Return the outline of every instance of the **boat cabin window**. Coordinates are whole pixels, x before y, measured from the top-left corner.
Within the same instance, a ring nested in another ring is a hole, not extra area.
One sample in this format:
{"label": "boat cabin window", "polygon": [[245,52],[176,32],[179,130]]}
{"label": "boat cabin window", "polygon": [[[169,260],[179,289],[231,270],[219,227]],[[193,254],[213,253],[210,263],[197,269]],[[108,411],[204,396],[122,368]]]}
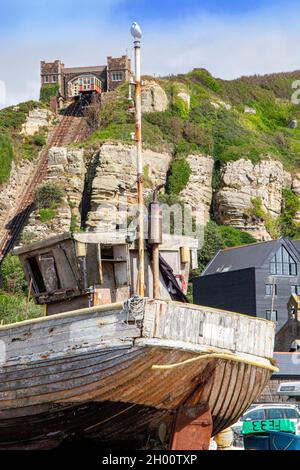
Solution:
{"label": "boat cabin window", "polygon": [[27,261],[29,265],[31,274],[33,278],[32,280],[34,286],[34,290],[38,292],[35,293],[42,293],[46,291],[46,289],[43,278],[39,266],[35,257],[31,257]]}
{"label": "boat cabin window", "polygon": [[47,292],[50,292],[58,290],[62,287],[61,286],[57,271],[56,265],[54,257],[51,253],[46,253],[39,256],[39,263],[44,282]]}
{"label": "boat cabin window", "polygon": [[29,266],[30,277],[32,278],[34,290],[38,293],[52,292],[61,289],[61,283],[58,275],[55,261],[54,256],[50,253],[46,253],[38,256],[29,258],[27,262]]}
{"label": "boat cabin window", "polygon": [[114,254],[113,247],[111,246],[102,246],[101,249],[101,256],[102,260],[113,260],[114,258]]}

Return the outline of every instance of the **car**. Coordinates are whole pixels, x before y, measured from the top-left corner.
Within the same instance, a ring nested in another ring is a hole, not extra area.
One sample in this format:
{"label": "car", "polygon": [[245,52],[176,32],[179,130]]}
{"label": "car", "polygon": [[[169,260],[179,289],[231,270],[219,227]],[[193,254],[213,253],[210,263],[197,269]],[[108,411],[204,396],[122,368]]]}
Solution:
{"label": "car", "polygon": [[256,421],[278,419],[289,419],[296,423],[296,433],[300,436],[300,411],[297,405],[289,404],[282,404],[262,404],[252,405],[242,416],[238,422],[231,426],[234,436],[234,445],[237,447],[243,447],[243,440],[242,429],[244,421]]}

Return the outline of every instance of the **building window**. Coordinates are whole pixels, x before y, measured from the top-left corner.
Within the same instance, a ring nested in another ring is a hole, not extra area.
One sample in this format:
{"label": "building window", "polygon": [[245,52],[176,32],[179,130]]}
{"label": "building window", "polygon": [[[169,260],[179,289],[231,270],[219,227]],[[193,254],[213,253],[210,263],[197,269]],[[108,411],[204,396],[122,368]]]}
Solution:
{"label": "building window", "polygon": [[282,246],[278,251],[272,260],[270,264],[270,273],[274,275],[284,275],[288,276],[297,275],[297,266],[294,260],[290,255],[286,249]]}
{"label": "building window", "polygon": [[116,73],[112,73],[112,81],[123,81],[123,73],[121,72],[114,72]]}
{"label": "building window", "polygon": [[297,294],[295,295],[300,296],[300,285],[294,285],[292,286],[291,287],[291,294]]}
{"label": "building window", "polygon": [[272,321],[276,323],[278,322],[278,314],[277,310],[273,310],[271,315],[271,310],[266,310],[266,319]]}
{"label": "building window", "polygon": [[49,76],[44,76],[44,81],[45,83],[49,83]]}
{"label": "building window", "polygon": [[52,82],[57,82],[57,78],[54,74],[52,77]]}
{"label": "building window", "polygon": [[[266,291],[265,295],[270,296],[272,296],[273,294],[273,284],[266,284]],[[277,294],[277,286],[275,283],[274,288],[274,295],[278,295]]]}

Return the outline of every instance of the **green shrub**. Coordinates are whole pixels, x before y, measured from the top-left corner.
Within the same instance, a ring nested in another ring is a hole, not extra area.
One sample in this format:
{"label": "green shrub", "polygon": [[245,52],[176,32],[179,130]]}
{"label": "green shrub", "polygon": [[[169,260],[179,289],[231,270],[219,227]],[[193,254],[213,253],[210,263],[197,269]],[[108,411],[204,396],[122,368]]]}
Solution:
{"label": "green shrub", "polygon": [[261,197],[251,198],[252,208],[250,211],[250,215],[252,215],[262,220],[265,220],[266,214],[263,208],[262,198]]}
{"label": "green shrub", "polygon": [[189,164],[186,159],[180,158],[182,159],[175,159],[171,164],[170,171],[170,175],[167,182],[167,193],[172,194],[178,195],[186,186],[189,180],[191,173],[191,169]]}
{"label": "green shrub", "polygon": [[299,238],[300,234],[300,224],[294,220],[296,214],[300,209],[300,201],[297,195],[293,193],[290,189],[283,189],[282,193],[284,202],[282,214],[279,218],[279,225],[282,235],[286,236],[292,239]]}
{"label": "green shrub", "polygon": [[47,182],[39,186],[35,191],[35,202],[38,209],[55,209],[63,202],[64,194],[63,190],[56,184],[51,182]]}
{"label": "green shrub", "polygon": [[0,134],[0,184],[7,182],[10,176],[12,166],[12,162],[14,157],[13,149],[10,141],[7,135],[5,134]]}
{"label": "green shrub", "polygon": [[280,229],[278,221],[278,219],[274,218],[264,211],[263,207],[262,198],[260,197],[256,197],[258,198],[253,198],[251,199],[252,207],[249,211],[249,215],[257,218],[263,221],[265,224],[266,229],[273,239],[277,239],[280,234]]}
{"label": "green shrub", "polygon": [[57,84],[49,84],[42,86],[42,87],[40,91],[40,101],[49,105],[51,97],[56,96],[54,97],[58,97],[59,91],[59,85]]}
{"label": "green shrub", "polygon": [[20,261],[18,257],[8,254],[4,259],[2,263],[0,268],[1,284],[2,288],[5,292],[13,294],[25,292],[27,287],[27,284],[24,272]]}
{"label": "green shrub", "polygon": [[18,295],[13,295],[5,293],[0,293],[0,322],[3,324],[10,324],[15,323],[29,319],[37,318],[42,316],[42,308],[40,305],[36,305],[32,299],[28,304],[26,296]]}
{"label": "green shrub", "polygon": [[21,130],[22,125],[25,123],[29,111],[41,105],[40,103],[33,101],[27,101],[29,102],[22,103],[17,106],[5,108],[0,111],[0,129],[7,130]]}
{"label": "green shrub", "polygon": [[176,96],[171,106],[171,109],[172,113],[173,113],[182,119],[187,119],[187,118],[189,114],[189,107],[187,103],[181,98],[177,96]]}
{"label": "green shrub", "polygon": [[41,147],[43,147],[46,143],[46,137],[44,133],[39,133],[33,136],[33,142],[36,146]]}
{"label": "green shrub", "polygon": [[248,244],[256,243],[256,239],[246,232],[241,231],[233,227],[227,226],[220,226],[219,229],[219,233],[221,234],[224,244],[225,247],[233,247]]}
{"label": "green shrub", "polygon": [[149,165],[145,165],[143,169],[143,182],[144,188],[149,189],[153,188],[153,184],[151,179],[149,175]]}
{"label": "green shrub", "polygon": [[214,92],[219,93],[223,92],[222,91],[222,86],[221,81],[216,80],[207,70],[203,69],[196,69],[189,74],[189,75],[192,79],[193,80],[200,83]]}
{"label": "green shrub", "polygon": [[52,220],[56,217],[56,210],[52,208],[45,208],[39,210],[39,218],[41,223],[46,223]]}
{"label": "green shrub", "polygon": [[198,258],[199,268],[192,273],[192,277],[197,276],[200,274],[219,250],[229,247],[233,247],[248,244],[255,243],[256,241],[252,236],[247,233],[228,226],[220,226],[210,220],[205,227],[204,236],[204,243],[198,254]]}
{"label": "green shrub", "polygon": [[90,142],[102,142],[108,140],[113,140],[125,142],[129,143],[132,142],[131,137],[131,132],[134,132],[135,130],[134,124],[112,124],[107,125],[105,128],[95,131],[90,138]]}

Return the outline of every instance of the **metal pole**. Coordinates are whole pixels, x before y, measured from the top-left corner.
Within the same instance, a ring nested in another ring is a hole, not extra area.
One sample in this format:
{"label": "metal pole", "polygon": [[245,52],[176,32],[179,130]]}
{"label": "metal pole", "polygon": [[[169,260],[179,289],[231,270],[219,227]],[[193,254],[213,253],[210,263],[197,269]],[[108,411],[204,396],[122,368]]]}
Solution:
{"label": "metal pole", "polygon": [[141,93],[141,45],[140,40],[136,39],[134,43],[135,53],[135,86],[136,90],[135,99],[135,117],[136,137],[137,159],[137,186],[138,196],[139,218],[139,228],[138,251],[139,266],[138,273],[138,285],[139,295],[144,298],[145,294],[145,269],[144,254],[145,250],[144,235],[144,210],[143,187],[143,171],[142,148],[142,116]]}
{"label": "metal pole", "polygon": [[272,295],[271,306],[270,321],[272,318],[274,308],[275,298],[275,277],[273,277],[272,288]]}
{"label": "metal pole", "polygon": [[153,244],[152,247],[152,259],[153,279],[153,295],[154,299],[158,299],[160,298],[159,279],[159,244]]}

